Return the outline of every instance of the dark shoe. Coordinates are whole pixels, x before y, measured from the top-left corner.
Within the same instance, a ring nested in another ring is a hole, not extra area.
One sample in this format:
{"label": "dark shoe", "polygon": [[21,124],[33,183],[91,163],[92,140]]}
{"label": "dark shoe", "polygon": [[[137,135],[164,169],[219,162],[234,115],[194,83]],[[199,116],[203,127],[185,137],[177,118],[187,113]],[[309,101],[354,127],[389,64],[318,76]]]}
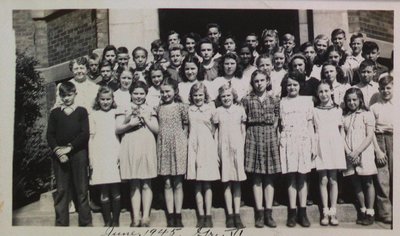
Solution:
{"label": "dark shoe", "polygon": [[183,228],[184,226],[182,222],[182,215],[179,213],[180,214],[176,213],[175,216],[175,224],[174,226],[176,227]]}
{"label": "dark shoe", "polygon": [[273,218],[272,217],[272,209],[265,209],[264,212],[264,224],[268,226],[268,227],[275,228],[277,225]]}
{"label": "dark shoe", "polygon": [[314,204],[313,201],[314,200],[308,199],[306,203],[307,206],[312,206]]}
{"label": "dark shoe", "polygon": [[287,224],[285,224],[289,227],[295,227],[296,225],[296,208],[292,209],[288,208],[288,213]]}
{"label": "dark shoe", "polygon": [[102,210],[101,206],[99,206],[92,201],[89,203],[89,206],[91,210],[93,213],[97,213],[101,212],[101,208]]}
{"label": "dark shoe", "polygon": [[119,227],[120,214],[121,210],[121,206],[120,199],[114,199],[112,202],[112,216],[113,214],[112,225],[115,227]]}
{"label": "dark shoe", "polygon": [[234,224],[237,229],[241,229],[245,228],[245,227],[242,222],[240,216],[240,214],[235,214],[234,217]]}
{"label": "dark shoe", "polygon": [[232,215],[227,215],[226,220],[226,228],[234,228],[235,226],[234,220],[234,216]]}
{"label": "dark shoe", "polygon": [[210,215],[206,215],[204,225],[205,228],[211,228],[213,227],[212,216]]}
{"label": "dark shoe", "polygon": [[280,206],[279,202],[278,202],[275,200],[273,200],[273,204],[271,205],[276,206]]}
{"label": "dark shoe", "polygon": [[173,215],[173,213],[169,214],[168,212],[167,217],[167,227],[175,227],[174,213]]}
{"label": "dark shoe", "polygon": [[384,218],[380,221],[383,222],[385,224],[392,224],[392,218]]}
{"label": "dark shoe", "polygon": [[362,224],[362,223],[364,220],[365,216],[365,212],[360,212],[360,210],[357,214],[357,217],[356,224]]}
{"label": "dark shoe", "polygon": [[263,228],[264,226],[264,215],[263,210],[256,210],[255,213],[255,227],[258,228]]}
{"label": "dark shoe", "polygon": [[365,226],[371,225],[373,224],[375,219],[374,220],[374,216],[367,214],[366,214],[364,219],[361,224]]}
{"label": "dark shoe", "polygon": [[104,222],[104,227],[108,227],[112,225],[111,216],[111,206],[110,201],[104,201],[106,202],[102,202],[102,206],[101,210]]}
{"label": "dark shoe", "polygon": [[310,222],[307,216],[306,209],[306,207],[301,207],[299,208],[298,217],[298,222],[301,226],[306,227],[310,227]]}
{"label": "dark shoe", "polygon": [[199,215],[197,221],[196,227],[198,228],[202,228],[205,227],[205,216],[203,215]]}

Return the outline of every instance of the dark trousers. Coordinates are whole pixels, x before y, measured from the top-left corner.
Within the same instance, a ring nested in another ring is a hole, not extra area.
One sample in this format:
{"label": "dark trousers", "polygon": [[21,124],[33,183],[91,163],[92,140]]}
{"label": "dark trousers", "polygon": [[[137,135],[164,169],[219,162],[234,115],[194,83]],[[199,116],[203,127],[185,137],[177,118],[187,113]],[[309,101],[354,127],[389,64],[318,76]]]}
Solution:
{"label": "dark trousers", "polygon": [[55,225],[58,226],[69,226],[69,203],[72,198],[71,194],[76,193],[76,206],[79,216],[79,226],[87,226],[92,224],[92,218],[89,206],[88,197],[88,175],[87,171],[88,163],[87,150],[81,150],[69,156],[69,160],[67,163],[61,164],[57,157],[53,158],[53,165],[56,182],[57,191],[54,197],[54,204],[56,216]]}
{"label": "dark trousers", "polygon": [[376,202],[377,218],[384,219],[391,219],[392,215],[392,185],[393,163],[393,134],[376,134],[377,141],[381,150],[386,153],[387,158],[387,164],[382,167],[378,167],[378,173],[376,176],[375,180],[376,198]]}

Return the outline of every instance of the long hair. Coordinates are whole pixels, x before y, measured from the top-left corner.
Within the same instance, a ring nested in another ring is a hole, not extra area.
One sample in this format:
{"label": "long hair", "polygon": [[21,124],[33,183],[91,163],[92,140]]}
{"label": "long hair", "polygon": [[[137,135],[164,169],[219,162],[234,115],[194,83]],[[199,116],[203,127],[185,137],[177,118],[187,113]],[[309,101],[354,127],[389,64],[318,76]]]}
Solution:
{"label": "long hair", "polygon": [[150,86],[154,86],[154,85],[151,78],[151,72],[153,71],[157,71],[157,70],[161,71],[163,77],[163,81],[168,75],[167,72],[164,68],[160,63],[155,63],[151,65],[148,71],[145,72],[145,80],[146,80],[148,85]]}
{"label": "long hair", "polygon": [[352,87],[354,88],[349,88],[346,92],[344,98],[344,105],[345,105],[343,110],[343,114],[346,115],[353,112],[353,111],[349,109],[347,104],[348,96],[351,94],[356,94],[356,95],[360,101],[359,109],[364,109],[362,110],[368,111],[368,109],[365,104],[364,97],[362,91],[358,88],[356,88]]}
{"label": "long hair", "polygon": [[228,52],[230,53],[228,53],[224,54],[221,58],[218,65],[218,75],[221,76],[225,76],[224,65],[225,60],[227,59],[231,59],[235,60],[236,64],[236,69],[234,73],[234,76],[238,78],[242,78],[243,72],[242,66],[240,62],[240,58],[237,54]]}
{"label": "long hair", "polygon": [[327,66],[334,66],[336,70],[336,80],[338,83],[345,84],[347,83],[347,78],[345,76],[343,71],[339,65],[335,65],[334,63],[330,62],[326,62],[322,65],[321,72],[321,80],[327,80],[327,78],[324,73],[324,68]]}
{"label": "long hair", "polygon": [[100,95],[103,94],[111,93],[111,94],[113,101],[111,108],[111,109],[115,109],[117,106],[114,99],[114,95],[113,91],[110,87],[106,86],[100,86],[100,87],[97,94],[93,105],[93,109],[96,110],[100,110],[101,108],[99,98],[100,100]]}
{"label": "long hair", "polygon": [[346,60],[347,56],[344,50],[343,50],[337,45],[332,45],[328,47],[325,55],[326,57],[325,61],[328,61],[329,59],[329,54],[332,52],[337,52],[340,57],[340,59],[338,63],[340,66],[344,64]]}
{"label": "long hair", "polygon": [[183,82],[188,82],[188,79],[185,73],[186,65],[186,63],[193,63],[197,66],[198,70],[197,76],[196,76],[198,81],[203,81],[204,79],[204,69],[199,60],[196,56],[192,55],[188,55],[183,61],[181,66],[179,70],[179,74],[181,77]]}

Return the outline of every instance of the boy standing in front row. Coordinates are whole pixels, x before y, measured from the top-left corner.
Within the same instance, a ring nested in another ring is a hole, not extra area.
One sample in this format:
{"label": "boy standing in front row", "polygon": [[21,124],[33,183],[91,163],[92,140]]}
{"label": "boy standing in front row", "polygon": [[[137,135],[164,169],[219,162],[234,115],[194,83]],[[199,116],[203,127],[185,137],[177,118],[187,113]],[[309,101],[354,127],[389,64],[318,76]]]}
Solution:
{"label": "boy standing in front row", "polygon": [[386,224],[392,224],[392,186],[393,164],[393,113],[395,109],[393,102],[393,76],[384,76],[379,81],[379,96],[378,101],[371,106],[370,109],[374,114],[376,122],[375,132],[376,140],[374,139],[376,162],[378,169],[378,173],[375,180],[376,192],[376,219]]}
{"label": "boy standing in front row", "polygon": [[[54,153],[53,165],[56,182],[57,191],[54,198],[54,204],[56,216],[55,223],[56,226],[69,226],[69,214],[68,210],[72,192],[76,193],[77,204],[77,208],[79,215],[79,226],[92,226],[92,218],[89,206],[88,197],[88,175],[87,171],[88,163],[87,147],[89,136],[89,129],[88,114],[85,108],[75,105],[74,101],[76,94],[76,88],[74,84],[70,82],[63,82],[58,89],[62,104],[51,111],[48,123],[47,134],[47,140],[50,147]],[[71,186],[75,190],[72,191]]]}

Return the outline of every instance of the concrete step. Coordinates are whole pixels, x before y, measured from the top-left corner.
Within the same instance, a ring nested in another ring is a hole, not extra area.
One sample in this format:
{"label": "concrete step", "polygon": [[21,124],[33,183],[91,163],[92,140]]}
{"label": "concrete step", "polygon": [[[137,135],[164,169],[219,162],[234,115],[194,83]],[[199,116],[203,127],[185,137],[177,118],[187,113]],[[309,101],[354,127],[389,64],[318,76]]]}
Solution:
{"label": "concrete step", "polygon": [[[52,193],[50,192],[42,195],[39,201],[14,211],[13,214],[13,226],[54,226],[55,216],[53,204]],[[343,204],[338,205],[337,216],[340,222],[340,228],[361,228],[390,229],[390,225],[375,223],[374,225],[366,227],[356,225],[355,222],[357,215],[355,207],[351,204]],[[254,208],[247,206],[243,206],[240,210],[242,221],[247,228],[254,228]],[[287,206],[278,206],[273,208],[273,216],[279,227],[286,227],[287,210]],[[151,214],[151,227],[165,227],[166,225],[165,211],[152,209]],[[195,227],[197,221],[195,209],[182,209],[182,220],[185,227]],[[212,214],[214,226],[215,227],[225,228],[225,212],[223,208],[212,208]],[[323,227],[319,225],[320,213],[317,205],[314,205],[307,207],[307,213],[313,228]],[[121,227],[129,227],[131,220],[129,212],[121,212],[120,223]],[[101,213],[92,213],[93,219],[93,225],[96,227],[102,227],[104,224]],[[78,218],[78,214],[73,212],[70,216],[70,222],[71,226],[77,226]]]}

